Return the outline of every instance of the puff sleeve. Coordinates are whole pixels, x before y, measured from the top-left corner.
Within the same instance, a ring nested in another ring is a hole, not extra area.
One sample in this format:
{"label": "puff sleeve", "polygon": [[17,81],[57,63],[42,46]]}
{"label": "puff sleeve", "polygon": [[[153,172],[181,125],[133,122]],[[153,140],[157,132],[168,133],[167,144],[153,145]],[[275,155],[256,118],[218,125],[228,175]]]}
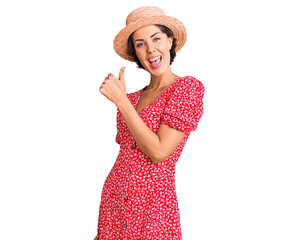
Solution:
{"label": "puff sleeve", "polygon": [[193,77],[188,77],[177,85],[175,90],[167,101],[167,103],[161,116],[160,117],[160,123],[165,124],[173,128],[177,129],[186,133],[189,133],[196,130],[199,121],[203,113],[203,98],[205,89],[201,81]]}

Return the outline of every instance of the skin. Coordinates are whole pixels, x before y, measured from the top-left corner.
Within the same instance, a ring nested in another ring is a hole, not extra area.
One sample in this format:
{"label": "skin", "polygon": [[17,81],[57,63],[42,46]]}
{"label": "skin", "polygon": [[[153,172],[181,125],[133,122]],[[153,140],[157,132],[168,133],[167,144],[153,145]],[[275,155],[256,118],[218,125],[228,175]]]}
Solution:
{"label": "skin", "polygon": [[[141,63],[150,74],[150,83],[142,93],[136,108],[136,110],[126,95],[126,84],[124,76],[125,67],[122,67],[117,78],[111,73],[107,76],[99,89],[100,93],[104,95],[108,99],[114,103],[119,110],[123,117],[129,130],[140,149],[151,159],[154,164],[161,162],[168,158],[184,137],[185,133],[174,128],[173,128],[161,123],[156,134],[144,123],[138,113],[144,108],[153,102],[176,80],[181,78],[172,72],[170,64],[170,50],[172,46],[172,38],[168,38],[166,34],[161,32],[160,28],[154,25],[148,25],[150,26],[143,27],[134,32],[134,44],[136,53]],[[149,63],[148,58],[159,55],[163,56],[161,66],[157,69],[153,69]]]}

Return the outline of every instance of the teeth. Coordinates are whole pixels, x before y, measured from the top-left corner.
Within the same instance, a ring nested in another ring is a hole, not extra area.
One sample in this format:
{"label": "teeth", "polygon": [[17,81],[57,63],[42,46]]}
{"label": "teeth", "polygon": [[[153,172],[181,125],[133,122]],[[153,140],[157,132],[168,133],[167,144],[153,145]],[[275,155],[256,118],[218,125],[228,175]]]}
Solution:
{"label": "teeth", "polygon": [[159,56],[157,57],[155,57],[149,60],[151,63],[151,61],[155,61],[161,57]]}

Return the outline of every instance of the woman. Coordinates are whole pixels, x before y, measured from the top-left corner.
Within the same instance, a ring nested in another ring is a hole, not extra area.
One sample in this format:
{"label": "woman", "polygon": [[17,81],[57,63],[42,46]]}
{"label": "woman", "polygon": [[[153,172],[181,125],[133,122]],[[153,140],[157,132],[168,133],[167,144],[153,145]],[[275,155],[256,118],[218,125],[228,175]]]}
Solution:
{"label": "woman", "polygon": [[172,72],[171,65],[177,52],[182,48],[186,41],[186,31],[184,25],[178,20],[168,16],[160,8],[147,6],[136,9],[128,15],[125,28],[118,33],[114,40],[114,49],[123,58],[137,63],[139,68],[143,68],[150,73],[150,84],[133,93],[126,93],[126,88],[124,75],[125,67],[120,70],[118,79],[112,73],[106,77],[100,88],[100,92],[117,106],[117,130],[116,141],[121,147],[115,163],[104,183],[99,211],[98,229],[96,239],[103,239],[153,240],[160,239],[177,240],[182,239],[179,211],[175,186],[175,165],[191,132],[195,130],[203,112],[203,104],[204,86],[200,81],[191,76],[180,77]]}

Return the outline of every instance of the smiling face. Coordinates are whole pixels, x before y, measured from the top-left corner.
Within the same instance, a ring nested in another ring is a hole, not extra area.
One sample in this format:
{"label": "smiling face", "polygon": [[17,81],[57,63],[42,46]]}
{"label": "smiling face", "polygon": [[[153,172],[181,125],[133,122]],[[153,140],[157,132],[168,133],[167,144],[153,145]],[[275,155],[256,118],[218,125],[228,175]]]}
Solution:
{"label": "smiling face", "polygon": [[150,26],[143,27],[135,31],[133,35],[133,41],[135,52],[140,62],[147,71],[153,75],[159,76],[165,73],[170,70],[170,50],[172,46],[172,37],[168,37],[165,33],[163,33],[159,27],[154,25],[148,25]]}

